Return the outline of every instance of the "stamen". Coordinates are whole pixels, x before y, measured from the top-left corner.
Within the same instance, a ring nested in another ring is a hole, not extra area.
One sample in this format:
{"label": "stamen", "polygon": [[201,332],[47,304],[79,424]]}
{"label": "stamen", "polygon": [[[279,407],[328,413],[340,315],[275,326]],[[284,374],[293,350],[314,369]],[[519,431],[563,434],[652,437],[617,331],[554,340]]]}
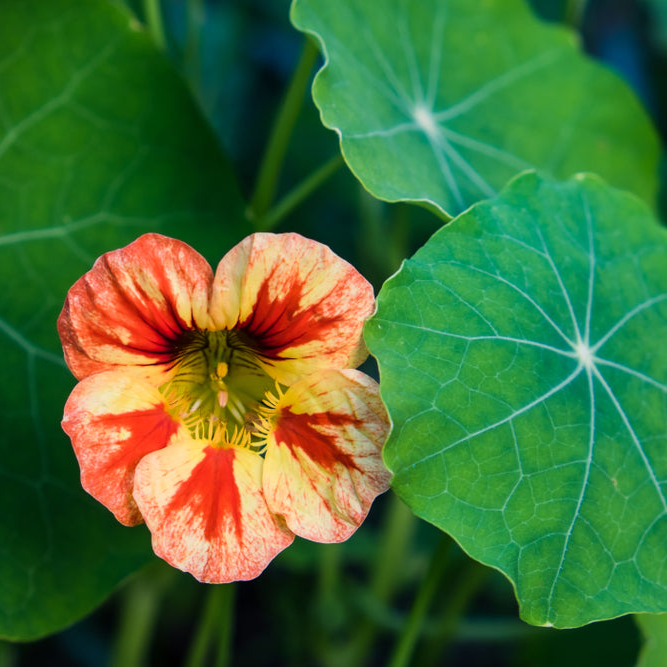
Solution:
{"label": "stamen", "polygon": [[231,396],[226,408],[232,415],[237,423],[242,424],[245,422],[244,417],[245,411],[244,407],[240,402],[235,396]]}
{"label": "stamen", "polygon": [[231,436],[227,432],[226,435],[227,446],[248,448],[251,446],[250,437],[248,433],[243,429],[235,426]]}
{"label": "stamen", "polygon": [[258,406],[251,424],[249,431],[254,437],[259,438],[263,447],[266,447],[266,440],[275,426],[275,419],[279,404],[284,396],[283,386],[276,382],[275,385],[275,394],[269,391],[266,391],[262,404]]}
{"label": "stamen", "polygon": [[[183,421],[195,437],[205,439],[221,430],[225,433],[225,438],[239,438],[234,433],[242,431],[249,444],[252,429],[248,429],[248,423],[253,421],[253,415],[266,404],[266,394],[275,382],[267,372],[266,366],[251,342],[234,330],[222,330],[218,331],[196,330],[179,340],[175,351],[172,379],[163,385],[160,390],[174,416]],[[271,395],[271,400],[276,401],[283,395],[278,388],[278,397]]]}
{"label": "stamen", "polygon": [[186,415],[190,415],[194,413],[200,408],[203,401],[203,398],[198,398],[192,406],[190,410]]}
{"label": "stamen", "polygon": [[284,393],[280,384],[277,381],[275,384],[275,394],[268,391],[266,392],[262,401],[263,405],[262,407],[266,406],[265,407],[271,410],[275,410],[278,404],[284,396]]}

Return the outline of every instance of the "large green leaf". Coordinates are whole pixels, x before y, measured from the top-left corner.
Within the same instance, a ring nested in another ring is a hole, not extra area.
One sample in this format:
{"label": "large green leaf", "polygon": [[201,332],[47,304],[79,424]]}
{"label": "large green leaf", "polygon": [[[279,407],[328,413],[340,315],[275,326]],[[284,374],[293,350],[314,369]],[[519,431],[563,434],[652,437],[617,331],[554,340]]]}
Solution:
{"label": "large green leaf", "polygon": [[418,515],[448,532],[475,558],[502,571],[514,584],[523,618],[533,624],[570,627],[635,611],[667,611],[667,270],[667,235],[641,201],[590,176],[580,176],[560,184],[529,173],[516,180],[496,199],[478,204],[441,230],[380,290],[377,313],[366,326],[366,339],[381,368],[381,390],[393,424],[384,459],[394,474],[392,487]]}
{"label": "large green leaf", "polygon": [[340,134],[342,152],[350,168],[373,195],[391,201],[404,200],[424,202],[452,215],[481,199],[491,196],[513,176],[532,165],[562,179],[580,170],[597,172],[613,184],[633,191],[653,204],[657,186],[656,170],[659,145],[648,118],[624,82],[578,53],[573,32],[539,22],[521,0],[487,0],[483,3],[466,0],[293,0],[292,19],[297,27],[318,37],[327,61],[314,82],[313,95],[325,125]]}
{"label": "large green leaf", "polygon": [[108,511],[81,491],[75,457],[59,425],[64,401],[75,382],[63,364],[55,323],[68,287],[105,251],[125,244],[149,229],[180,236],[215,260],[245,231],[237,189],[214,138],[179,79],[131,15],[107,0],[6,0],[0,4],[0,324],[3,363],[0,368],[1,423],[0,444],[0,636],[24,639],[43,635],[73,622],[102,600],[122,578],[151,557],[147,531],[120,527]]}

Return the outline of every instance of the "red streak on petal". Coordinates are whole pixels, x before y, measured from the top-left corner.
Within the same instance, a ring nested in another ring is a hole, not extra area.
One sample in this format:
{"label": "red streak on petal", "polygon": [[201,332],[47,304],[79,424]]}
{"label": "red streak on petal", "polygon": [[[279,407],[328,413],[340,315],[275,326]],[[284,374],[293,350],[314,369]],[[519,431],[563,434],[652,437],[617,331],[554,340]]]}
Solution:
{"label": "red streak on petal", "polygon": [[238,325],[239,329],[245,331],[257,344],[262,355],[268,358],[281,358],[281,352],[289,348],[316,340],[322,340],[339,317],[332,317],[323,315],[319,304],[298,313],[300,300],[304,292],[305,285],[303,281],[293,280],[278,297],[272,298],[269,293],[269,288],[273,275],[273,271],[264,280],[259,288],[256,301],[251,314]]}
{"label": "red streak on petal", "polygon": [[235,454],[233,448],[216,448],[208,446],[204,451],[205,456],[192,470],[189,478],[183,482],[169,503],[168,511],[175,511],[185,506],[189,505],[194,513],[203,516],[204,536],[206,540],[211,541],[221,536],[221,532],[229,529],[229,524],[236,534],[238,541],[242,540],[242,527],[241,500],[233,469]]}
{"label": "red streak on petal", "polygon": [[121,448],[119,452],[111,456],[104,466],[105,471],[119,467],[130,467],[134,469],[139,461],[147,454],[165,447],[173,435],[177,432],[179,425],[165,410],[164,406],[160,405],[151,410],[139,410],[121,414],[111,414],[101,415],[95,420],[101,427],[106,428],[117,425],[128,430],[131,435],[126,439],[121,441]]}
{"label": "red streak on petal", "polygon": [[335,464],[341,464],[349,470],[360,470],[352,456],[340,450],[336,444],[335,437],[324,432],[327,428],[338,433],[347,426],[359,426],[362,421],[350,415],[334,413],[298,414],[284,409],[274,431],[276,441],[284,444],[294,453],[297,448],[302,450],[305,454],[328,472],[334,472]]}
{"label": "red streak on petal", "polygon": [[143,457],[150,453],[164,448],[179,428],[179,423],[173,420],[160,403],[149,408],[121,413],[110,413],[92,414],[83,410],[66,409],[62,427],[70,435],[75,452],[80,465],[82,485],[87,491],[115,514],[119,521],[127,525],[135,525],[141,522],[141,517],[132,497],[135,469]]}

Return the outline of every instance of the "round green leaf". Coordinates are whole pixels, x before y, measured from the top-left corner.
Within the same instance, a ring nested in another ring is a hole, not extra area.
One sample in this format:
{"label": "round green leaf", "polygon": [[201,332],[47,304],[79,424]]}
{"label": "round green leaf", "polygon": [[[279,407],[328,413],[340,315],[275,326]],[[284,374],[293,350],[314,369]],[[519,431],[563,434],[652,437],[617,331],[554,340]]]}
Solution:
{"label": "round green leaf", "polygon": [[78,619],[108,595],[116,584],[151,557],[149,534],[142,528],[122,528],[108,511],[83,493],[72,447],[60,428],[63,405],[75,381],[64,366],[55,324],[68,288],[103,252],[126,244],[145,231],[154,230],[183,238],[216,261],[247,229],[241,218],[242,205],[227,163],[183,84],[137,22],[120,4],[101,0],[6,0],[0,4],[0,305],[0,339],[2,343],[0,461],[0,637],[26,640],[52,632]]}
{"label": "round green leaf", "polygon": [[325,125],[339,133],[343,155],[353,172],[374,196],[390,201],[419,201],[454,216],[478,200],[492,196],[514,175],[532,166],[563,179],[578,171],[596,171],[613,184],[635,192],[653,204],[657,187],[658,140],[649,119],[627,86],[615,76],[580,54],[571,31],[538,21],[522,0],[421,0],[417,3],[406,0],[293,0],[292,19],[297,28],[317,36],[327,61],[314,82],[313,95]]}
{"label": "round green leaf", "polygon": [[366,326],[367,344],[380,363],[382,394],[394,425],[383,455],[394,476],[392,486],[417,514],[452,535],[471,556],[502,571],[514,584],[523,619],[534,624],[570,627],[635,611],[667,611],[667,233],[636,197],[613,189],[594,176],[578,176],[562,184],[529,173],[513,181],[498,198],[473,207],[439,232],[385,284],[378,297],[378,312]]}

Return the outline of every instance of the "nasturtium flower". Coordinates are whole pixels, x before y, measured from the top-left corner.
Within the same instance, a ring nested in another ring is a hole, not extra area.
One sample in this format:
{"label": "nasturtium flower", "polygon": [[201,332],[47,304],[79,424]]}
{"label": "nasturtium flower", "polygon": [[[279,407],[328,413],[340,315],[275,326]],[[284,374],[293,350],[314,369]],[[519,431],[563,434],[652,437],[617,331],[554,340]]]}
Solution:
{"label": "nasturtium flower", "polygon": [[65,405],[63,427],[71,439],[80,466],[82,486],[126,525],[147,523],[156,555],[205,582],[218,583],[254,578],[297,536],[321,542],[345,541],[364,520],[375,497],[388,488],[389,475],[379,455],[389,427],[376,382],[355,368],[368,356],[361,337],[363,322],[375,308],[372,287],[354,268],[323,245],[294,234],[257,233],[244,240],[223,257],[214,273],[203,257],[183,242],[156,234],[145,234],[127,247],[104,254],[70,290],[58,322],[66,363],[79,381]]}

